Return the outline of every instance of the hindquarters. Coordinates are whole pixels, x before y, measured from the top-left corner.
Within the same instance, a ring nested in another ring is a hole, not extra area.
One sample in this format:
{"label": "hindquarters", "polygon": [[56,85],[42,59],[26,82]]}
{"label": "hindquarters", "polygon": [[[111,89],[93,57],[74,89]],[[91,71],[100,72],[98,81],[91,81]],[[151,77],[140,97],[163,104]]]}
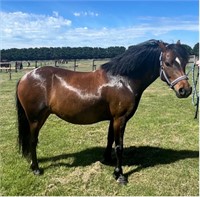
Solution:
{"label": "hindquarters", "polygon": [[36,146],[37,144],[39,131],[42,126],[49,115],[49,109],[47,103],[47,88],[45,84],[46,79],[42,78],[36,71],[32,71],[25,75],[18,83],[16,89],[16,104],[18,123],[18,137],[19,147],[22,152],[22,156],[28,157],[31,155],[31,151],[32,145]]}

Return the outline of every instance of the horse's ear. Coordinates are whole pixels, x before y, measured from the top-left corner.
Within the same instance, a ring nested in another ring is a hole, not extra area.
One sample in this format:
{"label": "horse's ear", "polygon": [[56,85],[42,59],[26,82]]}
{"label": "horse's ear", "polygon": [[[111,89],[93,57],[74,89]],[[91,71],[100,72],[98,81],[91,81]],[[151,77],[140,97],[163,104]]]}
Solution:
{"label": "horse's ear", "polygon": [[166,47],[161,40],[160,42],[159,40],[158,44],[161,49],[162,52],[165,52],[166,51]]}
{"label": "horse's ear", "polygon": [[181,43],[179,39],[176,44],[179,45],[181,45]]}

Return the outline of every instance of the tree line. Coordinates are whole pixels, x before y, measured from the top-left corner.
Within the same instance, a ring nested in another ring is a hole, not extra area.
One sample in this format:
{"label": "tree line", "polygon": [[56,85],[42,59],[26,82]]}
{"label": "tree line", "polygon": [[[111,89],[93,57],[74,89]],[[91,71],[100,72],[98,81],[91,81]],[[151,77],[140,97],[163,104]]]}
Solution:
{"label": "tree line", "polygon": [[51,60],[68,59],[66,60],[75,59],[94,59],[111,58],[124,52],[127,49],[124,47],[110,47],[106,48],[94,47],[96,48],[88,47],[49,47],[51,48],[44,47],[40,47],[42,48],[15,49],[17,48],[9,49],[4,50],[6,49],[1,50],[1,59],[4,60],[10,61],[35,60]]}
{"label": "tree line", "polygon": [[[114,47],[103,48],[99,47],[53,47],[29,48],[19,49],[15,48],[9,49],[2,49],[1,52],[1,60],[12,61],[18,61],[45,60],[55,60],[64,59],[68,60],[73,59],[97,59],[108,58],[112,58],[116,56],[125,52],[126,48],[122,46],[116,46]],[[194,55],[199,56],[199,43],[198,43],[192,48],[187,45],[183,45],[187,50],[190,55]]]}
{"label": "tree line", "polygon": [[182,45],[186,48],[186,49],[190,55],[194,55],[199,57],[199,43],[196,43],[192,49],[190,46],[189,46],[185,44]]}

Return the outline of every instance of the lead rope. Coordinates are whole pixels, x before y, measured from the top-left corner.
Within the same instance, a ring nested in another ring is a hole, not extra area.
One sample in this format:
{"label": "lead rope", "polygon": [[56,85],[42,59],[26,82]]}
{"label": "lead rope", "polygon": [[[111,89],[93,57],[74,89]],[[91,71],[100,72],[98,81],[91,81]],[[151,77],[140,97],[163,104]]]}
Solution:
{"label": "lead rope", "polygon": [[195,65],[196,67],[195,63],[194,63],[191,68],[188,72],[187,75],[189,75],[189,74],[192,70],[192,89],[193,87],[192,96],[192,104],[196,107],[194,119],[197,119],[199,107],[199,93],[197,89],[197,87],[199,79],[199,66],[197,66],[197,70],[196,79],[195,76]]}
{"label": "lead rope", "polygon": [[195,97],[197,98],[198,97],[197,84],[199,76],[199,67],[197,67],[198,71],[197,69],[197,75],[195,80],[195,64],[193,64],[191,68],[188,72],[187,75],[191,74],[189,73],[192,72],[192,86],[193,90],[192,99],[192,103],[195,107],[197,103],[195,100],[196,100]]}

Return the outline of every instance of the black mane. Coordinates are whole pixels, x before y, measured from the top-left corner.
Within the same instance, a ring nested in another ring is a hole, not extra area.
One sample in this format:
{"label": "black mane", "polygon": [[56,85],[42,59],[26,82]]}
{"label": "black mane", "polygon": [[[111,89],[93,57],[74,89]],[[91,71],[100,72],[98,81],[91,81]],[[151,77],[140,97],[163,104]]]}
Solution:
{"label": "black mane", "polygon": [[[107,72],[113,75],[118,75],[130,77],[135,77],[135,78],[139,77],[150,70],[157,76],[159,75],[160,65],[159,56],[160,58],[161,50],[161,49],[158,43],[162,41],[154,40],[151,40],[144,42],[137,45],[131,46],[122,54],[111,59],[111,61],[101,65],[101,68]],[[168,45],[167,43],[161,42],[166,46],[167,50],[173,50],[173,51],[177,56],[182,58],[186,63],[188,60],[189,55],[187,51],[182,45],[178,44],[172,44]]]}
{"label": "black mane", "polygon": [[140,76],[140,74],[144,73],[144,71],[151,68],[152,69],[157,70],[159,70],[155,68],[159,63],[159,57],[161,53],[161,50],[158,44],[158,40],[150,40],[140,44],[129,47],[124,53],[114,58],[109,62],[102,65],[101,68],[107,72],[111,73],[113,75],[132,76]]}

